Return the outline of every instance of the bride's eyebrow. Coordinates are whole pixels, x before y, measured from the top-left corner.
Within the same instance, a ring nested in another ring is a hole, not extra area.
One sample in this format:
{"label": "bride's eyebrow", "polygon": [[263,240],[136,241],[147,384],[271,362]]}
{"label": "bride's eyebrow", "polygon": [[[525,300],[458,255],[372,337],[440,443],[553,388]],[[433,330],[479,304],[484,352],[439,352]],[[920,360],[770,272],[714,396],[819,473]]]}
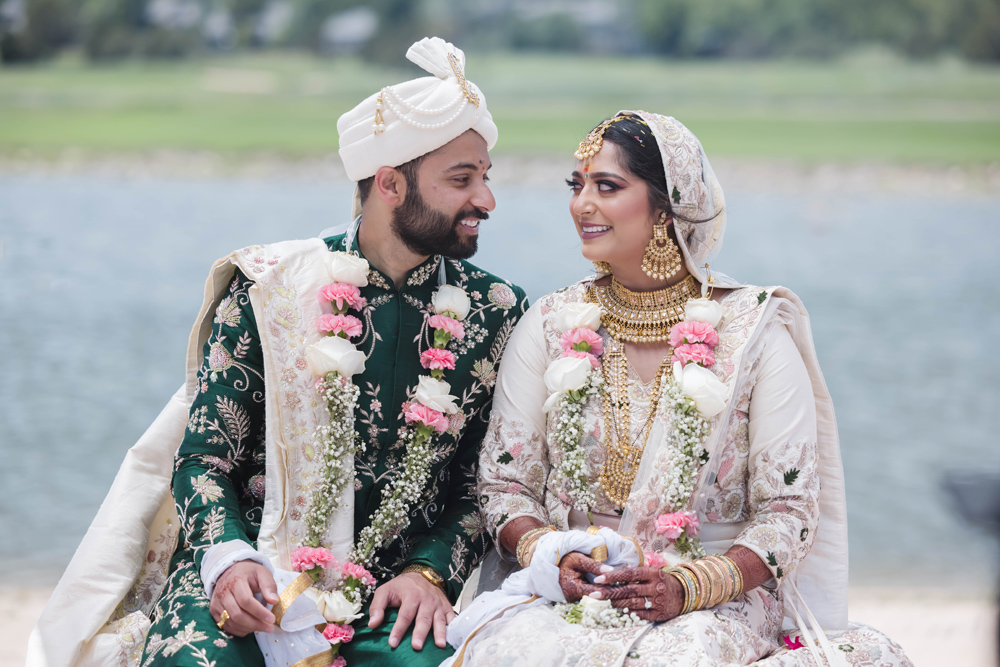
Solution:
{"label": "bride's eyebrow", "polygon": [[613,172],[592,172],[588,175],[592,178],[613,178],[621,180],[627,180],[623,177]]}

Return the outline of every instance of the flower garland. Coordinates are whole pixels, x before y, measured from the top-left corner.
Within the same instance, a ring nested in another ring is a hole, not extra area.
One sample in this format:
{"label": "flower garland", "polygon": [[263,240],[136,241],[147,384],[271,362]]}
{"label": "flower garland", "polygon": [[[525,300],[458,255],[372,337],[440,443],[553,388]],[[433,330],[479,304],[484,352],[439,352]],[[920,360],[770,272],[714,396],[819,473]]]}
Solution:
{"label": "flower garland", "polygon": [[[672,369],[661,377],[663,393],[657,410],[670,413],[672,426],[667,439],[672,464],[663,481],[666,505],[673,510],[656,518],[655,529],[669,540],[679,554],[693,558],[705,555],[698,536],[699,524],[696,513],[687,508],[693,493],[698,472],[709,456],[704,446],[711,430],[711,419],[724,409],[728,400],[728,388],[708,368],[715,364],[714,349],[719,343],[717,327],[723,315],[721,306],[707,297],[687,301],[684,320],[671,328],[669,342],[674,348]],[[572,303],[556,312],[556,325],[562,332],[563,356],[551,364],[544,375],[550,395],[544,406],[546,412],[558,408],[559,416],[553,427],[555,442],[561,451],[558,472],[565,481],[566,492],[577,509],[590,513],[595,503],[594,491],[589,484],[589,468],[581,443],[584,429],[582,411],[587,400],[600,391],[597,356],[603,349],[603,344],[594,350],[593,340],[578,331],[581,326],[594,333],[600,325],[600,310],[597,305]]]}
{"label": "flower garland", "polygon": [[598,358],[603,352],[603,340],[596,332],[600,325],[600,308],[593,304],[571,304],[557,314],[557,327],[563,332],[560,341],[563,352],[562,357],[551,364],[544,373],[544,381],[550,394],[543,407],[545,414],[557,409],[558,415],[554,430],[556,446],[561,450],[558,466],[559,475],[565,480],[564,492],[577,508],[589,514],[597,501],[589,482],[590,470],[586,454],[580,445],[584,432],[583,407],[590,398],[599,394],[603,383]]}
{"label": "flower garland", "polygon": [[[421,354],[420,363],[430,374],[419,378],[414,401],[403,406],[405,422],[409,425],[403,437],[406,447],[402,473],[393,485],[384,487],[382,501],[350,551],[349,561],[339,565],[331,552],[319,544],[353,474],[355,454],[364,447],[354,428],[354,412],[360,392],[350,378],[365,370],[365,355],[349,340],[362,334],[362,321],[347,312],[351,309],[360,311],[367,305],[358,288],[368,285],[369,262],[347,252],[334,252],[329,267],[332,283],[320,289],[319,300],[332,306],[333,313],[319,316],[316,327],[327,336],[307,349],[306,358],[312,372],[318,376],[317,389],[325,401],[331,420],[317,428],[316,435],[321,451],[320,473],[324,481],[314,489],[304,520],[306,535],[301,546],[291,552],[292,569],[306,573],[317,583],[323,577],[327,587],[311,587],[310,593],[328,624],[322,633],[335,647],[354,638],[351,623],[359,617],[362,606],[374,589],[377,580],[367,569],[377,562],[376,551],[409,525],[409,510],[424,491],[433,458],[432,438],[449,427],[448,415],[459,412],[448,383],[441,380],[445,369],[455,369],[456,356],[445,348],[451,339],[464,339],[464,320],[472,304],[462,289],[443,284],[434,295],[428,324],[433,330],[433,347]],[[334,664],[343,667],[345,660],[338,655]]]}

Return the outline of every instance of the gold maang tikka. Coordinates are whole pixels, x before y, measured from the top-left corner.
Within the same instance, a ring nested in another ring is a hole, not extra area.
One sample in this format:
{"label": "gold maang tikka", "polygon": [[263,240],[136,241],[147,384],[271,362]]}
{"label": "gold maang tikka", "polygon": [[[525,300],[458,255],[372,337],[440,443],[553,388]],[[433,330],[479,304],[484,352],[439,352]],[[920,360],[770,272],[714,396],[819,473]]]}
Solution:
{"label": "gold maang tikka", "polygon": [[603,145],[603,136],[608,127],[615,123],[629,118],[629,116],[616,116],[604,121],[591,131],[579,145],[577,150],[573,156],[578,160],[585,161],[594,157],[601,149]]}
{"label": "gold maang tikka", "polygon": [[668,235],[666,221],[667,215],[666,211],[662,211],[658,220],[653,226],[653,237],[648,244],[642,262],[642,270],[649,277],[660,280],[664,280],[678,271],[682,264],[682,258],[677,245]]}

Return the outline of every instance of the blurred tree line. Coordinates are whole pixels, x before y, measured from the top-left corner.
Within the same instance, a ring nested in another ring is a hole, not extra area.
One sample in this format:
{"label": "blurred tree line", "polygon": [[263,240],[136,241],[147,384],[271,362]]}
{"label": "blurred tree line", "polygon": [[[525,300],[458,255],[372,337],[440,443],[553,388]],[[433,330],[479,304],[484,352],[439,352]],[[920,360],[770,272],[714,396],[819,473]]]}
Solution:
{"label": "blurred tree line", "polygon": [[877,43],[914,58],[952,52],[974,60],[1000,60],[1000,0],[618,0],[305,0],[0,0],[0,59],[7,62],[40,60],[74,47],[94,62],[128,57],[173,58],[199,53],[268,48],[303,49],[330,55],[356,54],[375,61],[397,63],[403,59],[400,46],[427,34],[437,34],[470,50],[505,49],[600,53],[652,53],[675,57],[763,58],[789,56],[830,57],[859,46]]}

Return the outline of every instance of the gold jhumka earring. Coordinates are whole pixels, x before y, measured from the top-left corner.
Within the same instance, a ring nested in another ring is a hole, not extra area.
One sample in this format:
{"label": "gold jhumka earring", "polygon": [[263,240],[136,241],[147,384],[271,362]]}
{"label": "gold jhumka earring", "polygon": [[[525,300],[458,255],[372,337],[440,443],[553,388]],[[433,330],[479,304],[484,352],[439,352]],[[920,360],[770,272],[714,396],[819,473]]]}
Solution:
{"label": "gold jhumka earring", "polygon": [[612,274],[611,265],[604,261],[594,261],[593,264],[595,272],[608,275]]}
{"label": "gold jhumka earring", "polygon": [[642,270],[648,276],[655,279],[664,280],[678,271],[682,264],[682,258],[677,245],[668,235],[666,221],[667,214],[664,210],[660,215],[658,222],[653,224],[653,237],[648,244],[642,262]]}

